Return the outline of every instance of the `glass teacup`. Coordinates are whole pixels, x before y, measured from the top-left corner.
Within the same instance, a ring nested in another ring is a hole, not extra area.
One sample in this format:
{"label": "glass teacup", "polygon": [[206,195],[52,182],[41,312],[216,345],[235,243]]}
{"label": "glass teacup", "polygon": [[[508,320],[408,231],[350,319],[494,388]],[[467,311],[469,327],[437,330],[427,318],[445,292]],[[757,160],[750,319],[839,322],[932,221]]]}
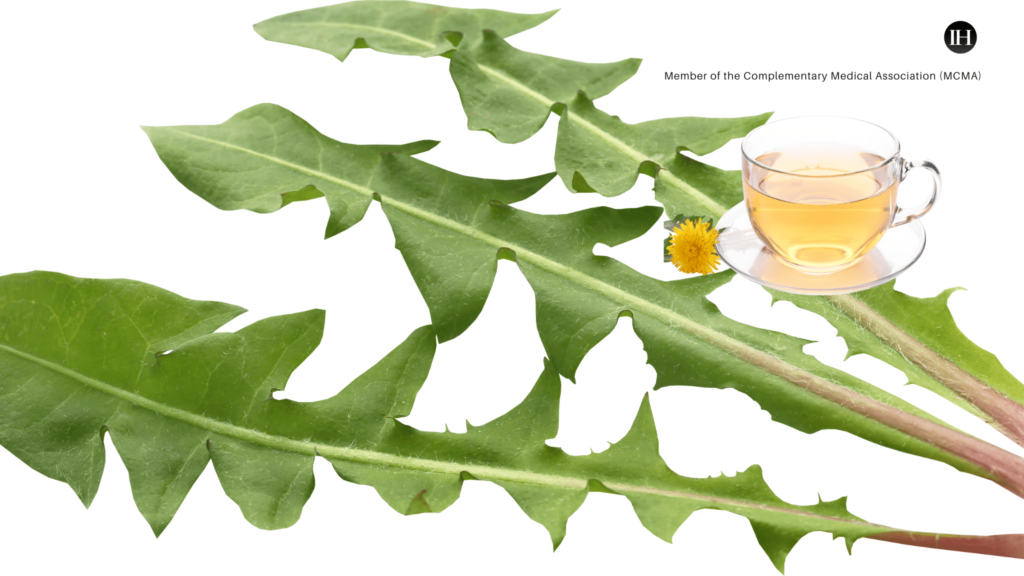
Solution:
{"label": "glass teacup", "polygon": [[[931,161],[910,162],[902,159],[899,140],[886,129],[871,123],[844,117],[808,116],[772,122],[752,131],[742,143],[744,196],[754,232],[783,263],[805,272],[828,273],[843,269],[857,262],[875,246],[888,229],[905,224],[926,214],[938,199],[941,183],[939,171]],[[919,166],[931,172],[935,184],[928,200],[909,210],[897,206],[897,188],[911,169]]]}

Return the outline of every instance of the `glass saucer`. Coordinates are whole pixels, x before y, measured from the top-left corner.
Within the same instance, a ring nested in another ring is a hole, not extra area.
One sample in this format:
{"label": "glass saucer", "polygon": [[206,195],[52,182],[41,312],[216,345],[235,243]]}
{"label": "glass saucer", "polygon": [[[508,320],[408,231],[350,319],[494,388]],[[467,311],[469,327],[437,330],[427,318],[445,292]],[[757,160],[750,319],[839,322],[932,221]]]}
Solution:
{"label": "glass saucer", "polygon": [[798,294],[841,294],[867,289],[890,281],[913,265],[923,253],[926,243],[926,234],[923,226],[918,219],[904,225],[890,229],[873,249],[858,262],[845,269],[831,273],[817,274],[802,272],[783,263],[766,247],[753,230],[745,204],[741,203],[729,210],[719,221],[719,237],[715,248],[724,263],[741,275],[763,286]]}

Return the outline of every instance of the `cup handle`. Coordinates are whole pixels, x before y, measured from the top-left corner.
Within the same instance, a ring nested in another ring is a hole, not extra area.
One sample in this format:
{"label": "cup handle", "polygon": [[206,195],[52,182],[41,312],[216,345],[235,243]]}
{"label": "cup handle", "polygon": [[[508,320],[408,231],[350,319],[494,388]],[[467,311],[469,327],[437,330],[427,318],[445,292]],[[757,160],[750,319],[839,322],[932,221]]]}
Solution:
{"label": "cup handle", "polygon": [[903,225],[923,216],[931,209],[940,195],[941,187],[941,175],[936,165],[929,160],[925,159],[918,161],[905,161],[900,180],[902,182],[913,168],[921,167],[927,170],[931,173],[933,180],[933,190],[928,200],[910,209],[899,207],[894,218],[904,217],[890,225],[891,229]]}

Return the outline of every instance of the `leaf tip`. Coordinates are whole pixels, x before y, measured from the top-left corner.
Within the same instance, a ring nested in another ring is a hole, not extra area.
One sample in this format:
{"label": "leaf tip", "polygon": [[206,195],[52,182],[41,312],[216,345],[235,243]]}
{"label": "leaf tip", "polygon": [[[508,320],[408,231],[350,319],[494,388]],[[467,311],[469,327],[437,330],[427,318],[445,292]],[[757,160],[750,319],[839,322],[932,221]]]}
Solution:
{"label": "leaf tip", "polygon": [[252,25],[254,31],[260,36],[265,39],[269,40],[265,33],[268,23],[272,21],[275,18],[271,18],[256,23]]}
{"label": "leaf tip", "polygon": [[936,298],[943,303],[948,305],[948,301],[951,296],[955,293],[959,291],[967,291],[967,289],[963,287],[952,287],[942,291]]}
{"label": "leaf tip", "polygon": [[420,153],[425,152],[431,150],[440,144],[442,142],[435,140],[431,140],[423,140],[418,143],[422,146],[420,150],[414,153]]}
{"label": "leaf tip", "polygon": [[159,538],[164,530],[166,529],[169,524],[170,520],[168,519],[152,519],[146,518],[148,524],[149,524],[155,538]]}
{"label": "leaf tip", "polygon": [[546,12],[533,15],[537,18],[537,23],[538,25],[545,22],[551,18],[555,15],[562,9],[557,8]]}
{"label": "leaf tip", "polygon": [[651,402],[650,398],[651,394],[648,390],[644,395],[641,402],[639,410],[641,412],[647,411],[651,411]]}
{"label": "leaf tip", "polygon": [[852,549],[854,544],[857,540],[857,538],[850,536],[843,536],[844,542],[847,551],[849,556],[852,556]]}
{"label": "leaf tip", "polygon": [[758,482],[763,482],[763,471],[762,467],[758,464],[753,464],[743,471],[736,475],[742,475],[746,477],[754,478]]}

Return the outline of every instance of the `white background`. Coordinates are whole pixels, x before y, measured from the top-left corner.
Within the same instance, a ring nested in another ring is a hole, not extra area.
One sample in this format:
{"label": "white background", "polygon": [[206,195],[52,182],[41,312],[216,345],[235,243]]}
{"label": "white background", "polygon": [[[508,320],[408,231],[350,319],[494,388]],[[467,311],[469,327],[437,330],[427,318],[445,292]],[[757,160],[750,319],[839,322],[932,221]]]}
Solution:
{"label": "white background", "polygon": [[[289,108],[332,137],[350,143],[395,143],[430,138],[443,143],[421,158],[461,173],[502,179],[552,171],[556,117],[533,139],[513,147],[469,130],[444,59],[390,56],[360,49],[343,64],[323,53],[264,41],[250,29],[259,20],[317,4],[316,0],[244,2],[28,2],[6,5],[3,18],[3,203],[0,212],[0,274],[42,269],[89,277],[137,278],[192,298],[234,302],[252,311],[227,326],[230,331],[270,315],[323,307],[328,313],[324,342],[279,396],[311,401],[332,395],[430,319],[377,203],[358,227],[324,242],[327,209],[322,201],[299,203],[273,215],[219,211],[184,189],[161,164],[138,125],[213,124],[255,103],[273,102]],[[950,302],[960,328],[1018,375],[1024,375],[1020,330],[1020,141],[1019,18],[977,2],[859,2],[841,6],[819,2],[628,2],[451,0],[452,5],[534,12],[563,8],[551,21],[511,39],[519,49],[596,63],[638,56],[645,60],[636,76],[597,105],[631,123],[676,115],[739,116],[774,110],[777,118],[816,113],[847,115],[880,123],[900,136],[907,157],[931,157],[944,172],[945,194],[927,219],[929,249],[896,287],[914,296],[931,296],[950,286],[966,286]],[[502,490],[485,482],[466,482],[461,500],[442,514],[404,517],[389,509],[372,489],[342,482],[324,460],[316,463],[317,488],[296,527],[272,533],[250,527],[207,468],[162,538],[155,540],[132,501],[126,472],[108,438],[107,469],[95,504],[86,512],[67,486],[45,478],[0,449],[0,554],[4,573],[294,573],[595,573],[776,574],[745,519],[715,510],[695,513],[669,545],[644,530],[623,497],[594,493],[568,524],[568,537],[554,554],[545,529],[529,520]],[[850,511],[868,520],[908,529],[974,534],[1024,533],[1024,502],[995,484],[837,432],[806,435],[774,422],[752,400],[735,392],[674,387],[652,393],[663,456],[676,472],[692,476],[730,474],[759,463],[773,491],[800,505],[848,495]],[[533,293],[513,263],[501,260],[495,286],[480,318],[464,336],[439,347],[434,367],[408,423],[423,429],[460,431],[495,418],[522,400],[542,368],[543,350],[534,326]],[[577,385],[564,383],[561,429],[552,443],[576,455],[601,450],[624,435],[655,375],[627,318],[582,364]],[[817,341],[805,351],[902,396],[955,425],[1021,455],[1023,451],[966,414],[912,385],[896,370],[864,355],[842,362],[846,346],[824,320],[783,303],[773,308],[761,288],[738,279],[711,296],[728,316]],[[862,540],[849,558],[842,543],[818,532],[803,539],[788,558],[788,574],[1022,574],[1024,561],[922,549]],[[983,71],[982,82],[666,82],[664,71]],[[604,204],[620,207],[654,204],[651,179],[642,176],[634,190],[615,199],[569,194],[558,179],[520,207],[549,214]],[[663,230],[614,249],[597,247],[651,276],[676,278],[660,256]],[[967,19],[981,35],[978,47],[967,55],[952,55],[940,40],[948,23]],[[738,141],[705,158],[722,168],[739,168]],[[924,190],[928,176],[914,174],[904,191]]]}

